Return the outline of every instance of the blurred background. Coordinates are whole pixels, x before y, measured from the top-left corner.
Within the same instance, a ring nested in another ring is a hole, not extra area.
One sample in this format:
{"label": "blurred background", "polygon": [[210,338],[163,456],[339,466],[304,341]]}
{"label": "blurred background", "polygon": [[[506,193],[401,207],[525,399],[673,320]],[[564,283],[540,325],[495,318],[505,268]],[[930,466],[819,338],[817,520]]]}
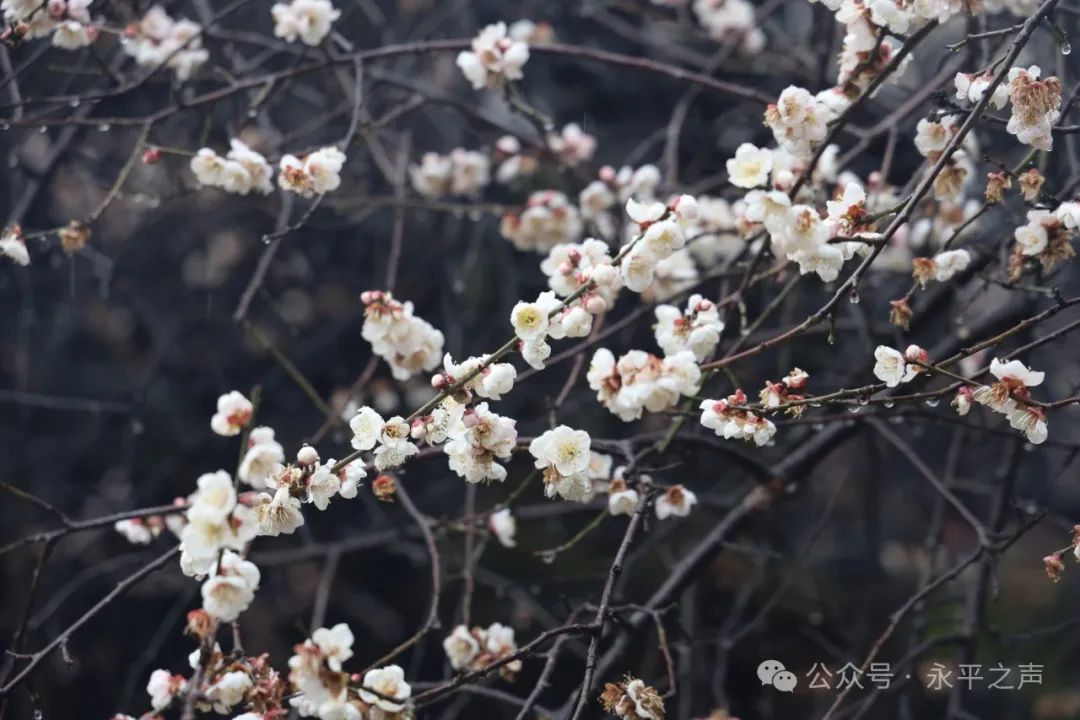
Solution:
{"label": "blurred background", "polygon": [[[327,424],[318,446],[323,458],[347,454],[349,435],[339,416],[350,401],[405,415],[431,395],[426,375],[397,383],[361,338],[361,291],[385,287],[396,192],[378,161],[461,147],[488,151],[507,130],[528,136],[532,126],[493,93],[467,89],[450,53],[405,55],[370,65],[364,77],[365,119],[337,193],[279,243],[241,324],[233,319],[282,212],[281,196],[239,198],[197,186],[184,157],[167,154],[157,165],[138,164],[80,252],[68,256],[53,235],[30,241],[31,267],[0,266],[0,477],[78,519],[168,503],[191,492],[200,473],[235,469],[239,441],[211,434],[208,423],[219,394],[261,388],[257,422],[274,428],[288,455]],[[719,441],[692,419],[669,451],[648,468],[659,482],[682,482],[699,494],[702,506],[684,522],[654,520],[631,553],[614,604],[642,603],[753,485],[779,478],[778,500],[741,521],[662,615],[679,673],[668,717],[820,717],[837,691],[809,688],[811,667],[859,665],[896,610],[928,581],[955,567],[978,546],[969,525],[867,418],[877,418],[981,519],[1007,534],[1039,521],[991,562],[975,561],[908,613],[878,657],[896,673],[890,690],[855,689],[842,717],[1080,718],[1077,573],[1071,566],[1057,585],[1047,579],[1040,558],[1069,543],[1079,504],[1074,460],[1080,445],[1075,408],[1053,414],[1049,442],[1035,450],[991,414],[974,412],[962,424],[945,402],[933,407],[811,409],[802,420],[782,422],[775,443],[766,449]],[[408,206],[394,294],[444,333],[446,350],[458,359],[492,350],[505,341],[512,304],[546,289],[537,254],[518,252],[498,232],[503,206],[520,206],[532,189],[559,188],[574,197],[601,165],[659,165],[666,190],[736,198],[742,194],[723,181],[724,162],[741,142],[772,145],[759,106],[641,70],[536,53],[525,68],[524,97],[559,126],[572,122],[598,137],[596,156],[577,173],[547,167],[509,187],[491,185],[478,205]],[[690,9],[635,0],[502,3],[495,0],[340,0],[339,37],[359,49],[400,42],[471,37],[487,22],[525,18],[550,23],[559,42],[655,59],[776,95],[790,83],[816,91],[833,85],[840,27],[826,7],[801,1],[753,4],[768,43],[755,55],[725,51],[730,43],[709,36]],[[333,573],[324,620],[352,625],[360,668],[411,634],[428,611],[428,556],[405,511],[363,493],[312,518],[293,536],[259,540],[251,556],[264,573],[260,592],[241,623],[247,652],[266,652],[283,672],[292,646],[308,636],[321,577]],[[888,302],[908,290],[910,263],[872,273],[857,302],[840,304],[830,344],[827,326],[733,367],[706,395],[721,398],[737,383],[751,394],[797,365],[809,373],[813,392],[869,384],[875,344],[956,350],[1054,304],[1046,296],[988,282],[1025,210],[1018,203],[995,209],[973,227],[971,242],[987,249],[988,263],[954,288],[930,296],[907,334],[888,324]],[[101,718],[146,710],[146,678],[158,666],[184,673],[194,642],[181,634],[186,611],[199,606],[198,586],[170,563],[92,619],[11,698],[7,717]],[[566,542],[604,506],[548,502],[537,484],[519,500],[517,549],[483,541],[472,618],[514,626],[520,644],[596,600],[627,520],[610,518],[550,564],[533,553]],[[90,126],[10,128],[0,132],[0,216],[31,231],[89,216],[105,198],[138,138],[138,128],[102,123]],[[248,93],[156,123],[153,143],[192,151],[240,137],[267,154],[337,142],[350,125],[337,72],[326,72],[275,85],[264,104]],[[894,154],[886,182],[903,188],[924,161],[911,144],[916,121],[952,103],[951,77],[894,121],[896,140],[869,131],[954,62],[972,72],[997,55],[1007,37],[948,51],[966,33],[1009,27],[1023,19],[1007,12],[951,21],[924,43],[899,84],[888,84],[852,121],[865,134],[840,134],[842,151],[866,141],[849,169],[864,178]],[[169,536],[139,548],[108,527],[63,538],[53,548],[28,616],[26,649],[41,647],[126,576],[169,547]],[[237,9],[206,34],[212,64],[182,89],[164,75],[97,104],[84,117],[136,118],[228,81],[231,70],[256,75],[291,67],[299,58],[247,39],[273,31],[264,2]],[[23,98],[87,92],[138,72],[120,60],[114,37],[71,54],[33,42],[5,49],[4,78],[16,73]],[[542,432],[575,362],[569,359],[523,381],[499,406],[525,437]],[[399,478],[424,513],[448,520],[462,516],[465,484],[437,457],[411,463]],[[602,409],[580,374],[557,417],[609,442],[667,431],[671,415],[625,425]],[[0,648],[21,623],[40,544],[0,555]],[[1049,376],[1038,398],[1066,398],[1080,383],[1075,341],[1069,334],[1021,359]],[[463,537],[450,523],[437,529],[445,583],[439,616],[447,633],[460,615]],[[654,627],[646,623],[604,681],[629,672],[667,688]],[[49,512],[0,492],[0,545],[57,526]],[[833,291],[815,279],[798,284],[777,314],[751,337],[763,339],[816,311]],[[1018,64],[1039,63],[1071,89],[1080,74],[1049,31],[1039,31]],[[585,642],[568,641],[541,706],[558,708],[580,683]],[[447,677],[439,630],[402,660],[414,688]],[[466,693],[430,711],[430,717],[514,717],[513,704]],[[933,665],[981,664],[987,681],[959,693],[925,687]],[[601,342],[618,354],[635,347],[657,352],[648,311]],[[1072,179],[1078,158],[1070,135],[1039,161],[1055,191]],[[978,131],[979,151],[1011,165],[1028,151],[992,122]],[[755,669],[765,659],[779,659],[800,678],[790,696],[761,685]],[[507,485],[477,488],[477,508],[494,506],[527,475],[530,460],[513,459]],[[715,300],[735,290],[740,277],[714,275],[699,261],[696,290]],[[1014,670],[1004,684],[1019,684],[1020,665],[1040,665],[1041,682],[1010,690],[987,689],[997,663]],[[746,294],[747,317],[756,317],[791,277],[782,273]],[[205,22],[223,3],[167,2],[168,12]],[[119,23],[142,14],[148,2],[101,2],[101,13]],[[1080,288],[1072,261],[1045,280],[1071,298]],[[534,658],[514,684],[491,685],[524,697],[544,664]],[[1005,344],[1014,348],[1076,318],[1066,312]],[[637,298],[625,297],[607,319],[608,328],[635,312]],[[1077,11],[1064,1],[1056,19],[1067,34],[1076,29]],[[295,379],[298,373],[331,406],[330,419]],[[685,114],[673,149],[667,132],[678,107]],[[267,350],[270,345],[296,365],[294,374]],[[968,194],[981,198],[981,170]]]}

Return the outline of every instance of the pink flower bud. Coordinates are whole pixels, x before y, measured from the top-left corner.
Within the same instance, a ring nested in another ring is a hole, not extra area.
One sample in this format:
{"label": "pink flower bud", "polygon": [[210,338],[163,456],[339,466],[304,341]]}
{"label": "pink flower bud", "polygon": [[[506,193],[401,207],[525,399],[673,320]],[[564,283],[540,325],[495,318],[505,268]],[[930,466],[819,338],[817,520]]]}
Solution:
{"label": "pink flower bud", "polygon": [[607,311],[607,302],[601,297],[595,295],[588,298],[584,304],[586,311],[593,315],[598,315]]}

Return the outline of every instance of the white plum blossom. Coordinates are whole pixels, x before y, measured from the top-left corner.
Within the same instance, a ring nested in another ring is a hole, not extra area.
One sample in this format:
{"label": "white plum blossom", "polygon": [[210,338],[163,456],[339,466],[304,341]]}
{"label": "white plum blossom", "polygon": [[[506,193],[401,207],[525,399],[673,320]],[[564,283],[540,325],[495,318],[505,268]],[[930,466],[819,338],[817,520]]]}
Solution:
{"label": "white plum blossom", "polygon": [[1017,228],[1014,233],[1014,237],[1020,249],[1022,255],[1029,256],[1039,255],[1049,246],[1049,234],[1046,226],[1056,219],[1048,210],[1032,210],[1027,212],[1027,223]]}
{"label": "white plum blossom", "polygon": [[242,460],[238,474],[241,480],[257,489],[265,487],[267,479],[276,466],[284,462],[285,458],[284,448],[275,439],[275,434],[272,428],[263,426],[252,429],[248,436],[248,448]]}
{"label": "white plum blossom", "polygon": [[151,701],[151,707],[156,711],[164,710],[172,703],[174,699],[182,694],[186,688],[187,682],[181,675],[174,675],[163,669],[156,669],[151,675],[146,689]]}
{"label": "white plum blossom", "polygon": [[544,363],[551,354],[551,346],[542,339],[528,341],[522,341],[519,348],[523,358],[529,365],[535,369],[541,370],[545,367]]}
{"label": "white plum blossom", "polygon": [[367,405],[359,409],[356,414],[349,422],[353,435],[351,442],[352,447],[358,450],[364,451],[373,449],[377,443],[385,422],[379,413]]}
{"label": "white plum blossom", "polygon": [[300,158],[290,154],[283,155],[279,163],[278,185],[283,189],[307,197],[324,194],[336,190],[341,184],[340,174],[346,159],[345,153],[333,146],[327,146]]}
{"label": "white plum blossom", "polygon": [[633,515],[639,503],[639,494],[634,490],[626,487],[625,483],[621,481],[616,481],[611,484],[613,487],[609,488],[608,503],[608,513],[614,516],[621,515]]}
{"label": "white plum blossom", "polygon": [[405,709],[405,704],[411,696],[411,687],[404,679],[404,671],[399,665],[389,665],[384,667],[372,669],[364,674],[359,694],[361,700],[370,705],[374,706],[387,713],[398,713]]}
{"label": "white plum blossom", "polygon": [[557,310],[561,304],[554,292],[549,291],[540,294],[535,302],[518,302],[511,311],[511,324],[517,337],[524,342],[542,340],[548,333],[550,322],[549,315]]}
{"label": "white plum blossom", "polygon": [[658,519],[662,520],[671,517],[686,517],[697,503],[696,494],[681,485],[674,485],[656,499],[655,510]]}
{"label": "white plum blossom", "polygon": [[254,408],[251,402],[241,393],[237,391],[231,391],[220,396],[217,401],[217,412],[211,417],[211,429],[217,434],[223,436],[234,436],[239,434],[244,427],[250,422]]}
{"label": "white plum blossom", "polygon": [[932,160],[936,160],[959,129],[959,118],[953,115],[941,117],[938,121],[934,121],[924,118],[919,121],[916,127],[915,145],[919,152]]}
{"label": "white plum blossom", "polygon": [[22,235],[21,228],[17,225],[13,225],[3,229],[0,233],[0,257],[6,257],[12,260],[16,264],[24,267],[30,265],[30,258],[25,241]]}
{"label": "white plum blossom", "polygon": [[1045,372],[1031,370],[1019,360],[1011,360],[1005,363],[995,357],[990,364],[990,372],[1001,381],[1009,381],[1025,388],[1036,387],[1042,384],[1045,378]]}
{"label": "white plum blossom", "polygon": [[[993,80],[993,73],[985,72],[980,74],[962,73],[957,73],[954,79],[957,100],[966,100],[973,104],[979,103]],[[1003,82],[996,87],[989,103],[993,108],[1002,109],[1009,101],[1009,83]]]}
{"label": "white plum blossom", "polygon": [[260,572],[254,564],[241,558],[234,552],[225,550],[214,574],[203,583],[201,590],[204,610],[213,617],[223,622],[233,622],[251,604],[260,581]]}
{"label": "white plum blossom", "polygon": [[520,80],[523,76],[522,69],[529,58],[529,48],[526,43],[509,37],[504,21],[486,26],[471,42],[471,51],[462,51],[457,57],[456,63],[474,89],[498,86],[506,80]]}
{"label": "white plum blossom", "polygon": [[451,666],[455,670],[461,670],[469,667],[481,652],[481,643],[465,625],[458,625],[453,630],[443,641],[443,647]]}
{"label": "white plum blossom", "polygon": [[304,523],[304,517],[300,510],[301,503],[299,499],[293,496],[286,485],[278,488],[272,496],[266,492],[258,495],[254,509],[260,535],[269,536],[277,536],[281,534],[291,534]]}
{"label": "white plum blossom", "polygon": [[341,12],[335,8],[329,0],[293,0],[288,4],[281,2],[274,4],[270,10],[275,23],[274,35],[289,42],[294,42],[299,38],[305,45],[318,46],[329,33],[333,23],[340,18]]}
{"label": "white plum blossom", "polygon": [[118,521],[114,524],[114,529],[132,544],[143,545],[149,544],[154,538],[156,534],[153,528],[149,524],[141,518],[131,518]]}
{"label": "white plum blossom", "polygon": [[530,443],[529,450],[535,459],[536,468],[552,468],[561,475],[566,476],[583,473],[588,469],[590,458],[590,436],[586,431],[573,429],[565,425],[561,425],[545,432]]}
{"label": "white plum blossom", "polygon": [[340,623],[330,628],[318,628],[312,634],[311,639],[321,652],[331,670],[339,673],[342,669],[342,663],[353,656],[352,646],[354,641],[353,633],[346,623]]}
{"label": "white plum blossom", "polygon": [[504,508],[491,514],[488,519],[488,527],[502,546],[512,548],[516,546],[515,534],[516,536],[517,523],[509,508]]}
{"label": "white plum blossom", "polygon": [[947,281],[955,275],[967,268],[971,260],[970,254],[967,250],[961,249],[942,252],[932,258],[935,265],[935,279],[940,282]]}
{"label": "white plum blossom", "polygon": [[918,371],[916,365],[909,364],[904,354],[897,350],[880,344],[875,350],[874,355],[876,361],[873,371],[875,376],[889,387],[895,387],[901,383],[909,381],[914,378]]}
{"label": "white plum blossom", "polygon": [[225,673],[206,689],[207,699],[212,703],[214,711],[221,714],[227,713],[235,706],[242,702],[249,691],[254,685],[250,675],[246,672],[237,670]]}
{"label": "white plum blossom", "polygon": [[750,143],[742,143],[737,149],[734,157],[727,160],[726,165],[729,182],[737,187],[749,189],[759,187],[766,184],[773,166],[772,152],[767,149],[760,149]]}

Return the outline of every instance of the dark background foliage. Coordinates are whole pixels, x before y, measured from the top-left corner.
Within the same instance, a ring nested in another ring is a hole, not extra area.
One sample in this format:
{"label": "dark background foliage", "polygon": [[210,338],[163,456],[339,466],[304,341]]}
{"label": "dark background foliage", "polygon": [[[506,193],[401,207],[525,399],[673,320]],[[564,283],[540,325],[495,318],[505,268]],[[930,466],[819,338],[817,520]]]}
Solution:
{"label": "dark background foliage", "polygon": [[[0,266],[0,477],[78,519],[167,502],[190,492],[199,474],[236,464],[237,442],[210,434],[208,421],[219,393],[261,387],[258,422],[273,426],[290,455],[326,418],[250,331],[252,325],[292,360],[321,397],[341,399],[369,363],[358,293],[385,286],[393,222],[392,187],[371,158],[373,145],[393,162],[400,152],[490,147],[507,126],[526,135],[531,128],[491,94],[467,91],[448,54],[405,56],[370,67],[365,78],[366,110],[376,119],[401,107],[416,82],[428,101],[353,144],[344,184],[302,228],[282,240],[243,325],[232,317],[264,251],[282,202],[197,190],[182,157],[136,168],[121,194],[95,224],[88,248],[68,258],[53,237],[31,243],[32,267]],[[817,422],[781,426],[775,446],[761,449],[718,441],[694,423],[653,468],[654,478],[693,487],[703,506],[682,523],[648,521],[646,539],[632,549],[615,604],[643,602],[753,484],[774,478],[784,489],[772,507],[743,519],[663,614],[679,673],[669,717],[703,716],[720,707],[744,719],[818,715],[835,694],[805,688],[812,664],[859,664],[896,609],[927,579],[945,572],[973,551],[973,534],[909,462],[859,415],[823,409]],[[1010,533],[1042,508],[1048,516],[993,563],[977,562],[932,596],[886,645],[882,656],[899,674],[923,676],[933,663],[1044,664],[1043,685],[1011,691],[976,690],[962,694],[968,718],[1078,717],[1075,571],[1055,586],[1043,574],[1040,557],[1067,543],[1078,504],[1073,466],[1077,436],[1073,410],[1053,415],[1050,442],[1036,453],[988,414],[961,428],[944,404],[908,409],[890,425],[980,518],[1000,512]],[[257,600],[243,618],[244,645],[284,668],[291,646],[307,637],[321,577],[334,575],[324,619],[353,626],[360,667],[410,634],[426,612],[429,589],[428,556],[402,508],[362,494],[316,515],[294,537],[260,540],[252,556],[264,574]],[[194,642],[180,635],[185,612],[199,604],[198,585],[170,564],[102,612],[35,673],[6,709],[10,717],[98,717],[145,710],[144,684],[154,667],[183,671]],[[519,253],[499,236],[497,213],[408,210],[395,294],[446,333],[446,349],[458,358],[493,349],[505,340],[512,303],[545,289],[536,256]],[[341,34],[358,49],[411,40],[469,37],[487,21],[525,17],[552,22],[562,43],[603,48],[701,70],[720,48],[685,19],[642,2],[342,1]],[[862,288],[862,302],[841,305],[832,345],[825,327],[733,369],[748,392],[800,365],[816,391],[868,383],[876,343],[955,348],[1049,306],[1046,298],[977,283],[935,296],[902,341],[886,320],[888,303],[909,285],[903,273],[879,273]],[[513,625],[520,643],[595,601],[626,523],[612,518],[550,565],[530,552],[566,541],[601,508],[549,503],[535,487],[523,496],[516,551],[487,542],[477,575],[473,620]],[[538,55],[526,66],[525,95],[559,123],[578,122],[601,141],[595,164],[662,163],[668,120],[689,86],[658,74]],[[132,149],[138,130],[119,125],[0,131],[7,168],[0,179],[0,215],[35,230],[86,216],[101,202]],[[153,129],[155,143],[190,149],[240,136],[270,150],[335,142],[347,131],[340,76],[327,71],[277,85],[264,110],[249,118],[250,93],[164,119]],[[164,538],[142,549],[106,528],[63,538],[52,549],[29,614],[27,649],[45,644],[125,576],[167,547]],[[732,57],[715,75],[774,95],[791,83],[819,90],[832,82],[837,25],[823,7],[792,1],[769,6],[769,49],[755,58]],[[730,193],[717,176],[740,141],[771,144],[758,107],[714,93],[694,91],[676,155],[680,188]],[[108,88],[116,41],[104,40],[94,51],[38,53],[40,42],[6,50],[25,97]],[[207,40],[214,65],[245,66],[252,76],[289,67],[296,58],[232,41],[242,32],[270,33],[270,16],[260,1],[233,13]],[[542,432],[574,361],[569,360],[527,380],[499,406],[527,436]],[[448,519],[460,517],[465,485],[436,458],[410,464],[400,478],[425,513]],[[963,21],[926,44],[899,87],[886,87],[853,122],[869,129],[937,73]],[[600,439],[661,432],[673,419],[659,415],[629,427],[605,413],[580,377],[558,417]],[[175,88],[163,75],[94,107],[92,117],[137,117],[223,80],[207,69],[189,87]],[[0,561],[0,642],[6,643],[22,620],[40,545],[5,554]],[[867,717],[942,717],[950,696],[910,682],[875,699]],[[1077,385],[1076,345],[1066,337],[1024,360],[1049,374],[1045,398],[1065,397]],[[652,625],[645,625],[604,680],[630,672],[663,686],[664,667]],[[445,587],[440,615],[447,632],[458,619],[463,557],[460,532],[439,528]],[[381,363],[357,400],[410,410],[429,394],[424,376],[399,386]],[[57,526],[52,514],[0,492],[0,543]],[[911,144],[914,122],[952,93],[945,89],[902,118],[890,181],[905,184],[922,162]],[[754,336],[764,338],[818,308],[832,292],[815,281],[801,284],[779,316]],[[542,703],[557,708],[579,683],[585,642],[571,641]],[[444,677],[439,631],[402,661],[417,685]],[[760,686],[757,663],[774,656],[798,672],[801,687],[789,697]],[[1002,209],[976,227],[976,242],[999,248],[1023,217],[1019,206]],[[1075,84],[1074,65],[1043,32],[1027,54]],[[1078,162],[1071,139],[1059,138],[1047,171],[1052,187],[1064,187]],[[648,315],[603,342],[615,351],[654,347]],[[513,717],[512,705],[465,694],[471,705],[447,704],[446,716]],[[980,132],[985,151],[1008,163],[1025,152],[992,123]],[[517,458],[505,487],[480,487],[476,506],[491,507],[528,473],[528,459]],[[852,168],[863,175],[879,166],[887,137],[879,133]],[[338,425],[318,445],[324,457],[348,452],[348,435]],[[577,192],[580,179],[551,170],[528,182]],[[769,282],[745,297],[752,318],[781,285]],[[529,185],[489,191],[488,203],[519,203]],[[524,695],[543,663],[531,659],[515,686],[495,685]],[[146,3],[106,2],[103,13],[121,22]],[[709,298],[732,292],[732,279],[716,279],[702,287]],[[974,21],[971,28],[1008,26],[1016,19],[1004,14]],[[1076,292],[1071,266],[1045,282]],[[963,51],[974,70],[990,50],[979,44]],[[169,11],[198,19],[199,3],[176,2]],[[1012,344],[1016,346],[1066,322],[1057,318]],[[608,322],[634,310],[625,297]],[[137,78],[130,64],[112,68]]]}

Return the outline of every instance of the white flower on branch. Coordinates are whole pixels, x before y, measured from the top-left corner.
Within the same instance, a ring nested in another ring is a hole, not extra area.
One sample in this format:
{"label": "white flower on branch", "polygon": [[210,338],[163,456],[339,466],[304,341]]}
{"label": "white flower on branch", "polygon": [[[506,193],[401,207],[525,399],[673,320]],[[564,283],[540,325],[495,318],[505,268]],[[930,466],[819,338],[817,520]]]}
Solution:
{"label": "white flower on branch", "polygon": [[737,187],[749,189],[759,187],[767,183],[773,166],[772,152],[767,149],[760,149],[750,143],[742,143],[737,149],[734,157],[726,161],[726,168],[729,182]]}
{"label": "white flower on branch", "polygon": [[223,622],[233,622],[251,604],[260,581],[260,572],[254,564],[241,558],[234,552],[225,550],[214,574],[203,583],[201,590],[203,602],[203,609],[213,617]]}
{"label": "white flower on branch", "polygon": [[146,690],[150,697],[152,708],[157,711],[163,710],[169,706],[175,698],[181,695],[186,690],[187,682],[181,675],[174,675],[163,669],[156,669],[151,675]]}
{"label": "white flower on branch", "polygon": [[275,3],[270,10],[275,23],[274,36],[293,42],[299,38],[305,45],[318,46],[330,32],[333,22],[340,18],[341,12],[335,8],[329,0],[292,0],[292,3]]}
{"label": "white flower on branch", "polygon": [[282,189],[307,197],[324,194],[337,189],[341,183],[340,173],[346,160],[345,154],[336,147],[328,146],[315,151],[302,158],[287,154],[282,157],[279,164],[278,184]]}
{"label": "white flower on branch", "polygon": [[516,519],[509,508],[504,508],[490,514],[488,521],[488,528],[495,536],[498,541],[503,547],[512,548],[516,546],[516,542],[515,538],[517,527],[517,523]]}
{"label": "white flower on branch", "polygon": [[211,429],[217,434],[223,436],[234,436],[239,434],[244,427],[250,422],[254,408],[251,402],[241,393],[237,391],[231,391],[220,396],[217,401],[217,411],[211,418]]}
{"label": "white flower on branch", "polygon": [[252,429],[248,437],[248,448],[241,462],[238,474],[241,480],[256,489],[260,489],[266,486],[266,481],[277,465],[285,461],[284,448],[275,439],[275,434],[272,428],[263,426]]}
{"label": "white flower on branch", "polygon": [[506,80],[518,80],[523,77],[522,68],[529,58],[529,48],[526,43],[509,37],[504,21],[487,26],[473,39],[471,51],[463,51],[457,57],[456,63],[474,89],[499,86]]}
{"label": "white flower on branch", "polygon": [[9,258],[18,265],[25,267],[30,264],[30,258],[20,226],[16,225],[12,225],[3,229],[0,233],[0,256]]}
{"label": "white flower on branch", "polygon": [[405,380],[420,372],[433,370],[442,358],[444,335],[426,321],[415,316],[412,302],[397,302],[389,292],[366,291],[360,296],[365,308],[365,319],[362,329],[362,337],[372,344],[373,352],[388,362],[395,379]]}
{"label": "white flower on branch", "polygon": [[674,485],[656,499],[655,510],[658,519],[662,520],[671,517],[686,517],[697,503],[697,495],[682,485]]}
{"label": "white flower on branch", "polygon": [[388,713],[398,713],[405,709],[405,704],[411,696],[411,686],[405,682],[403,669],[397,665],[391,665],[370,670],[364,674],[359,694],[362,701]]}

